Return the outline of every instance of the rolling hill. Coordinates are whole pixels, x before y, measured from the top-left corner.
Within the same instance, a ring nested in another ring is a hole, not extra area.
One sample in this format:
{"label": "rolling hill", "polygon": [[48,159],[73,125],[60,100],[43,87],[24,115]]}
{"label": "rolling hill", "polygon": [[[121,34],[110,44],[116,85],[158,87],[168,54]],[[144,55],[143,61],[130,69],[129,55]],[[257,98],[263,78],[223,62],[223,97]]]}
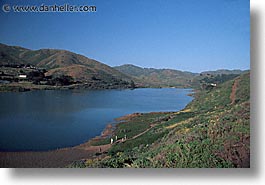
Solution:
{"label": "rolling hill", "polygon": [[191,87],[194,79],[194,78],[199,75],[197,73],[185,72],[177,70],[169,69],[162,69],[146,68],[142,68],[134,65],[129,64],[113,67],[123,73],[131,76],[143,83],[144,86],[159,87]]}
{"label": "rolling hill", "polygon": [[31,50],[24,48],[16,46],[8,46],[0,43],[0,65],[20,65],[22,64],[27,65],[32,65],[38,68],[42,68],[48,71],[45,75],[49,75],[58,76],[63,75],[70,76],[76,81],[84,83],[92,83],[95,88],[95,84],[99,84],[101,86],[113,86],[114,88],[119,86],[123,87],[130,86],[131,81],[135,80],[129,76],[124,74],[113,68],[97,61],[75,53],[69,51],[63,50],[49,49]]}
{"label": "rolling hill", "polygon": [[139,81],[143,86],[152,87],[165,87],[196,88],[200,87],[202,83],[221,83],[227,80],[229,80],[239,75],[246,71],[238,70],[225,70],[225,69],[213,71],[207,71],[199,73],[194,73],[190,72],[171,69],[161,69],[147,68],[143,68],[130,64],[126,64],[124,65],[113,67],[123,73],[133,77]]}
{"label": "rolling hill", "polygon": [[207,74],[210,75],[223,75],[221,74],[225,75],[238,74],[238,75],[244,72],[245,72],[247,71],[237,70],[232,70],[222,69],[218,69],[220,70],[212,71],[205,71],[200,74],[207,75]]}
{"label": "rolling hill", "polygon": [[[44,76],[52,76],[53,78],[69,76],[74,80],[72,81],[79,83],[79,87],[84,87],[92,89],[126,88],[139,87],[168,87],[191,88],[199,88],[202,84],[217,83],[224,82],[224,79],[229,80],[242,73],[244,71],[238,70],[226,70],[208,71],[200,73],[195,73],[171,69],[165,69],[143,68],[130,64],[126,64],[121,66],[111,67],[107,65],[79,54],[64,50],[52,49],[48,49],[32,50],[17,46],[9,46],[4,44],[0,44],[0,66],[13,65],[13,66],[20,65],[24,65],[33,66],[39,69],[44,69],[47,71]],[[14,75],[18,76],[21,72],[24,73],[29,71],[18,69],[10,74],[7,75]],[[12,71],[9,69],[2,69],[0,73],[5,75],[5,71]],[[35,88],[39,88],[37,85]]]}

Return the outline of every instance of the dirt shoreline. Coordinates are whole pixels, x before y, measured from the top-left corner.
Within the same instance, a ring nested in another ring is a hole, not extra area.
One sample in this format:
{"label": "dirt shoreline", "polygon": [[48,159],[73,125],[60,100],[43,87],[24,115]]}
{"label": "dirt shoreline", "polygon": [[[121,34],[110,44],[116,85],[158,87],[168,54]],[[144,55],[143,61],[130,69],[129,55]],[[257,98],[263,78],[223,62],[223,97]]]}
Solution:
{"label": "dirt shoreline", "polygon": [[[105,157],[107,152],[111,147],[110,142],[109,144],[94,146],[92,144],[93,142],[97,142],[112,136],[115,130],[115,126],[112,124],[108,124],[105,128],[101,133],[101,135],[88,140],[87,142],[71,147],[67,147],[54,150],[46,151],[36,151],[14,152],[0,152],[0,168],[64,168],[66,167],[75,161],[86,159],[91,159]],[[121,124],[124,122],[128,121],[133,118],[141,115],[144,113],[132,113],[134,114],[129,114],[115,119],[117,125]],[[150,112],[150,114],[168,113],[170,112]]]}
{"label": "dirt shoreline", "polygon": [[104,156],[105,154],[111,146],[111,144],[96,146],[91,145],[92,142],[101,140],[109,136],[113,133],[113,126],[109,123],[102,132],[101,135],[91,139],[84,143],[71,147],[67,147],[55,150],[45,151],[35,151],[13,152],[0,152],[0,168],[63,168],[75,161],[85,159],[90,159]]}

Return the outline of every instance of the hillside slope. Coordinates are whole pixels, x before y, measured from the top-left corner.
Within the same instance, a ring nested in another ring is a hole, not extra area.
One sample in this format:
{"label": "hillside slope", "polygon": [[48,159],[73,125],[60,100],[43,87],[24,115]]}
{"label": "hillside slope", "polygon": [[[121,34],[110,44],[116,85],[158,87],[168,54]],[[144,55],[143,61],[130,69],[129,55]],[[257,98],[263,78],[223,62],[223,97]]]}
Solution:
{"label": "hillside slope", "polygon": [[244,72],[248,72],[247,71],[237,70],[232,70],[222,69],[218,69],[220,70],[212,71],[205,71],[200,74],[202,74],[219,75],[223,74],[226,75],[236,74],[240,74]]}
{"label": "hillside slope", "polygon": [[134,79],[126,75],[111,67],[97,61],[75,53],[69,51],[63,50],[48,49],[32,50],[16,46],[8,46],[0,43],[0,65],[18,65],[22,64],[27,65],[27,64],[32,65],[38,68],[42,68],[48,70],[48,73],[45,75],[66,75],[71,76],[74,80],[83,82],[94,83],[101,84],[99,83],[110,84],[116,84],[121,85],[128,84]]}
{"label": "hillside slope", "polygon": [[143,68],[129,64],[125,64],[125,65],[113,67],[123,73],[131,76],[137,79],[142,82],[145,86],[166,87],[171,87],[169,86],[178,87],[190,87],[192,83],[192,79],[199,74],[189,72],[185,72],[177,70],[169,69],[161,69],[147,68]]}
{"label": "hillside slope", "polygon": [[206,85],[212,83],[221,83],[228,80],[232,79],[245,71],[239,70],[225,70],[207,71],[199,73],[195,73],[184,71],[169,69],[142,68],[134,65],[129,64],[113,67],[123,73],[133,77],[138,83],[142,83],[143,86],[156,87],[178,87],[185,88],[189,87],[194,88],[200,88],[203,82]]}
{"label": "hillside slope", "polygon": [[[232,80],[226,82],[210,90],[199,91],[195,95],[195,99],[182,111],[170,113],[154,113],[130,115],[124,118],[122,122],[118,124],[114,135],[118,136],[118,139],[109,151],[109,156],[102,159],[91,160],[75,162],[72,166],[77,167],[139,167],[144,168],[148,167],[187,168],[203,168],[250,167],[250,73],[245,73],[240,76]],[[122,142],[119,138],[124,138],[124,134],[128,136]]]}

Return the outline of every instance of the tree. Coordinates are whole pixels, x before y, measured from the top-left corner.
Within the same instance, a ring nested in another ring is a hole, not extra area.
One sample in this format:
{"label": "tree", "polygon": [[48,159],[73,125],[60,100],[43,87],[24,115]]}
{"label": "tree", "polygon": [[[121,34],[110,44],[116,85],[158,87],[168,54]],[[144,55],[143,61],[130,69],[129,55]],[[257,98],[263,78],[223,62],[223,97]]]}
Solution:
{"label": "tree", "polygon": [[53,78],[47,82],[49,83],[47,84],[61,86],[70,85],[74,83],[74,81],[72,77],[70,76],[64,75],[60,75],[62,76],[58,76],[54,78]]}
{"label": "tree", "polygon": [[130,87],[134,89],[135,87],[136,89],[136,86],[133,80],[131,80]]}

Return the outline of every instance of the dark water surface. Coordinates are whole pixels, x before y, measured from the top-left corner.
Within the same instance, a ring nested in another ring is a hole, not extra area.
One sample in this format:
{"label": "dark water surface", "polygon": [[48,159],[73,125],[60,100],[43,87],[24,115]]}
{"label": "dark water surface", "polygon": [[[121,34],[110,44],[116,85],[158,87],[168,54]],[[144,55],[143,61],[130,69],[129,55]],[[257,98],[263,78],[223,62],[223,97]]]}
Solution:
{"label": "dark water surface", "polygon": [[77,145],[86,141],[100,134],[108,123],[113,123],[115,118],[128,114],[137,112],[170,111],[177,111],[183,109],[193,98],[186,95],[191,92],[190,89],[182,89],[166,88],[160,89],[144,88],[146,89],[124,90],[105,90],[83,91],[63,90],[65,91],[35,91],[19,93],[15,92],[0,93],[0,151],[47,150]]}

